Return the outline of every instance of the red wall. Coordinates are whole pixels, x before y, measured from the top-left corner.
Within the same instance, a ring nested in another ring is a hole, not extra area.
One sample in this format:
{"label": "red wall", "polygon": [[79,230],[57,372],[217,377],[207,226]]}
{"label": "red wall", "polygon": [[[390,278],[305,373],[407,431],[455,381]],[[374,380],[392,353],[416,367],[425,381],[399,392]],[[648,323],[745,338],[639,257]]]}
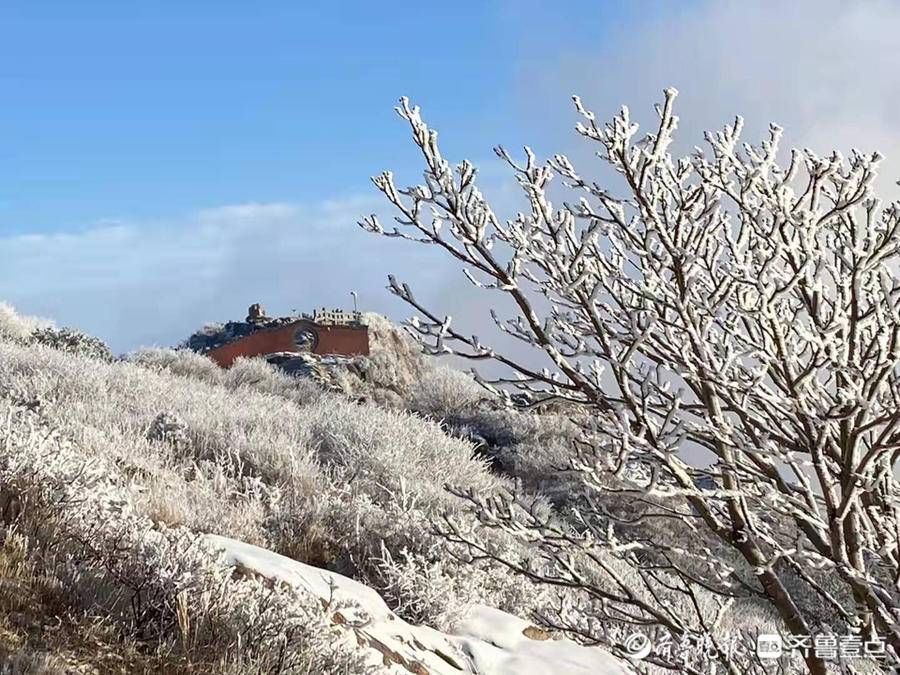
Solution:
{"label": "red wall", "polygon": [[221,366],[228,368],[239,356],[247,357],[260,356],[283,351],[296,351],[295,334],[301,327],[317,335],[315,344],[312,350],[314,354],[352,356],[369,354],[368,330],[364,327],[336,326],[323,326],[304,320],[268,329],[263,329],[210,351],[206,355]]}

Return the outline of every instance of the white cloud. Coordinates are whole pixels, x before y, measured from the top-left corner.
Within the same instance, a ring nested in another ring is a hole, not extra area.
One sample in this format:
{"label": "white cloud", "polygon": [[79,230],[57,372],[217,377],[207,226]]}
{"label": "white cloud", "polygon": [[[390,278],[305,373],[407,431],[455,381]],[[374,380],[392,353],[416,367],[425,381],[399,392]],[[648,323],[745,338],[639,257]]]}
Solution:
{"label": "white cloud", "polygon": [[359,217],[381,206],[375,195],[310,205],[249,203],[207,209],[163,222],[102,223],[77,232],[0,237],[0,260],[4,261],[0,282],[0,296],[25,312],[52,317],[57,323],[75,326],[106,339],[119,351],[142,345],[176,343],[206,321],[242,318],[248,304],[259,301],[276,313],[322,305],[348,305],[350,289],[358,291],[363,308],[397,313],[401,305],[384,290],[386,273],[403,270],[426,291],[436,288],[447,269],[423,247],[401,246],[366,233],[354,225]]}
{"label": "white cloud", "polygon": [[563,149],[582,160],[588,155],[569,130],[576,120],[569,97],[577,92],[602,118],[610,117],[624,103],[638,120],[653,122],[652,104],[660,100],[663,88],[674,85],[681,92],[677,104],[683,149],[702,143],[702,130],[719,128],[740,113],[746,120],[746,138],[756,141],[772,120],[785,127],[787,142],[822,152],[838,149],[880,150],[889,157],[882,170],[885,185],[900,177],[900,137],[897,133],[896,111],[900,108],[900,52],[895,45],[900,29],[900,4],[884,1],[800,0],[792,2],[717,1],[690,5],[661,5],[661,12],[644,12],[638,24],[621,26],[612,39],[598,40],[590,51],[572,51],[563,46],[544,66],[523,75],[520,93],[528,102],[530,128],[548,119],[563,121],[555,125],[557,141],[567,144]]}

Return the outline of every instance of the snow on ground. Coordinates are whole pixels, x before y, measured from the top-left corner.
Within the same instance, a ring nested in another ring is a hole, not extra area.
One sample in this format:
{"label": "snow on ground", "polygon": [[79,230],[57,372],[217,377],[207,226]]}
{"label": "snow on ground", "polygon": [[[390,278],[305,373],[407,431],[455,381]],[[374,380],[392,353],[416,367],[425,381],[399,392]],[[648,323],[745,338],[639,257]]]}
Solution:
{"label": "snow on ground", "polygon": [[331,613],[334,622],[347,628],[349,638],[370,649],[372,665],[383,665],[389,672],[428,675],[470,673],[480,675],[629,675],[634,672],[624,663],[600,648],[582,646],[565,639],[552,639],[543,631],[519,618],[493,608],[475,606],[460,623],[454,634],[445,634],[428,627],[411,625],[393,614],[376,591],[352,579],[296,561],[259,547],[217,535],[205,535],[208,542],[224,552],[226,562],[246,574],[255,574],[305,589]]}

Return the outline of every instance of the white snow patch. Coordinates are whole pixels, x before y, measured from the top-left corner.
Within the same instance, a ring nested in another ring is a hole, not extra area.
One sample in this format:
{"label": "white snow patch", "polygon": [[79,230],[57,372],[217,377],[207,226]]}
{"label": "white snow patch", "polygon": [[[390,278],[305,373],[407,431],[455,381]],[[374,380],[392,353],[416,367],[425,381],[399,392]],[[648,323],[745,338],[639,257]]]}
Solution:
{"label": "white snow patch", "polygon": [[346,602],[351,602],[366,613],[372,619],[389,620],[394,616],[378,593],[367,586],[347,577],[308,565],[260,547],[236,540],[216,535],[206,535],[207,540],[225,552],[225,558],[228,563],[254,572],[269,579],[278,580],[295,587],[304,588],[318,598],[337,605]]}
{"label": "white snow patch", "polygon": [[476,606],[462,620],[454,634],[445,634],[426,626],[413,626],[393,614],[376,591],[356,581],[335,573],[313,567],[250,544],[215,535],[205,535],[208,542],[224,552],[226,562],[250,572],[306,590],[329,607],[338,607],[340,623],[357,642],[369,648],[372,665],[382,665],[391,673],[425,672],[436,675],[468,673],[480,675],[582,675],[631,675],[634,671],[627,665],[601,648],[583,646],[566,639],[534,640],[524,632],[532,625],[520,618],[490,607]]}

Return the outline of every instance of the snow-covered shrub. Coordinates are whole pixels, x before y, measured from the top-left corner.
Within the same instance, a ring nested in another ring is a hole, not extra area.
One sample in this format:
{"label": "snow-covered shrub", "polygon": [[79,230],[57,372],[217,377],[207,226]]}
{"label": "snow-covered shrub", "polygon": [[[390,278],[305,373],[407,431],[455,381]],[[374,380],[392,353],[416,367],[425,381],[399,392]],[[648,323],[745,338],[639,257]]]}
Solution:
{"label": "snow-covered shrub", "polygon": [[239,357],[225,373],[223,381],[227,386],[237,389],[243,387],[262,393],[266,393],[282,397],[299,404],[315,402],[323,392],[322,387],[310,378],[288,375],[269,363],[264,358],[247,358]]}
{"label": "snow-covered shrub", "polygon": [[18,314],[13,307],[4,302],[0,302],[0,340],[4,340],[20,342],[28,342],[35,331],[53,327],[52,321]]}
{"label": "snow-covered shrub", "polygon": [[494,469],[514,479],[528,489],[540,493],[561,505],[571,501],[584,492],[584,487],[572,467],[572,447],[581,438],[582,430],[567,415],[552,413],[538,413],[513,409],[491,409],[482,407],[463,411],[454,417],[445,420],[450,432],[477,443],[480,454],[489,459]]}
{"label": "snow-covered shrub", "polygon": [[217,383],[223,381],[223,371],[215,362],[203,355],[188,349],[148,348],[143,348],[127,355],[126,359],[130,362],[157,371],[167,371],[174,374],[192,378],[211,383]]}
{"label": "snow-covered shrub", "polygon": [[[379,564],[383,548],[395,554],[406,552],[424,565],[433,565],[447,556],[442,539],[434,535],[433,521],[447,513],[463,518],[462,501],[448,493],[444,486],[449,483],[491,491],[503,485],[503,480],[490,474],[483,462],[474,458],[472,445],[446,436],[439,426],[405,413],[385,410],[370,404],[358,405],[331,394],[309,410],[305,423],[330,486],[313,507],[328,537],[319,545],[336,557],[331,560],[332,568],[378,587],[388,598],[402,606],[400,611],[413,610],[413,604],[401,599],[403,578],[407,571]],[[442,626],[477,597],[466,590],[479,586],[460,582],[476,569],[449,559],[441,570],[459,577],[456,588],[466,593],[443,605],[419,606],[407,618]],[[484,595],[481,600],[523,613],[531,609],[529,602],[514,605],[528,596],[521,589],[522,583],[496,570],[489,575],[497,592],[492,596]],[[294,508],[275,516],[289,534],[290,530],[284,518],[296,518]],[[295,523],[296,536],[302,536],[307,523],[300,520]],[[419,590],[430,593],[425,584]],[[437,614],[426,614],[426,609],[434,610]]]}
{"label": "snow-covered shrub", "polygon": [[316,444],[317,456],[324,465],[372,486],[371,494],[387,499],[411,491],[429,503],[445,503],[449,497],[442,486],[447,483],[461,484],[489,491],[503,484],[503,480],[490,475],[484,462],[473,457],[474,448],[468,443],[448,437],[437,424],[404,412],[388,411],[372,405],[358,405],[334,396],[327,405],[310,412],[308,423]]}
{"label": "snow-covered shrub", "polygon": [[[245,391],[236,392],[220,385],[128,363],[101,364],[40,347],[5,351],[0,368],[2,380],[26,395],[41,402],[42,411],[55,423],[70,430],[98,453],[117,463],[133,483],[137,501],[153,504],[155,510],[199,530],[228,534],[232,526],[251,542],[267,541],[259,521],[253,534],[247,533],[247,515],[260,513],[247,507],[245,475],[265,476],[275,486],[288,474],[294,490],[306,495],[316,494],[319,470],[301,428],[291,420],[292,404],[279,398]],[[147,431],[161,410],[177,416],[182,434],[189,439],[190,453],[178,453],[167,444],[147,440]]]}
{"label": "snow-covered shrub", "polygon": [[106,361],[114,360],[114,356],[108,346],[100,339],[71,328],[42,327],[35,330],[30,337],[34,342],[64,351]]}
{"label": "snow-covered shrub", "polygon": [[420,379],[412,390],[408,404],[408,408],[437,420],[457,417],[464,412],[473,410],[478,402],[490,396],[470,375],[452,368],[443,366],[429,369],[423,372]]}
{"label": "snow-covered shrub", "polygon": [[127,492],[115,486],[115,468],[85,454],[30,412],[0,401],[0,418],[6,419],[0,456],[0,482],[30,504],[22,525],[45,549],[43,564],[55,568],[78,596],[86,610],[114,618],[143,639],[178,645],[187,652],[230,654],[260,665],[281,663],[283,670],[304,669],[314,672],[352,672],[361,667],[360,654],[337,638],[336,630],[315,598],[293,587],[272,586],[253,576],[237,579],[219,554],[186,528],[161,527],[133,508]]}
{"label": "snow-covered shrub", "polygon": [[191,440],[189,432],[185,424],[179,421],[175,415],[163,412],[156,416],[150,425],[147,432],[147,439],[158,441],[168,444],[179,454],[183,454],[189,450],[191,446]]}
{"label": "snow-covered shrub", "polygon": [[283,397],[297,403],[314,402],[321,392],[321,387],[307,378],[289,376],[274,367],[261,358],[238,358],[230,368],[224,369],[206,356],[187,349],[144,348],[126,356],[129,362],[159,372],[165,371],[211,384],[218,384],[234,389],[242,388]]}
{"label": "snow-covered shrub", "polygon": [[281,380],[281,377],[287,378],[263,358],[254,358],[238,357],[232,366],[227,369],[226,380],[232,387],[254,387],[263,383],[268,383],[274,380]]}
{"label": "snow-covered shrub", "polygon": [[376,580],[386,598],[396,607],[396,611],[414,622],[425,623],[441,630],[452,630],[474,605],[483,604],[528,616],[539,615],[541,608],[553,603],[553,596],[522,579],[510,576],[507,571],[466,558],[457,558],[446,553],[444,543],[435,541],[435,550],[441,554],[423,554],[404,549],[395,555],[385,547],[377,561],[381,571]]}

